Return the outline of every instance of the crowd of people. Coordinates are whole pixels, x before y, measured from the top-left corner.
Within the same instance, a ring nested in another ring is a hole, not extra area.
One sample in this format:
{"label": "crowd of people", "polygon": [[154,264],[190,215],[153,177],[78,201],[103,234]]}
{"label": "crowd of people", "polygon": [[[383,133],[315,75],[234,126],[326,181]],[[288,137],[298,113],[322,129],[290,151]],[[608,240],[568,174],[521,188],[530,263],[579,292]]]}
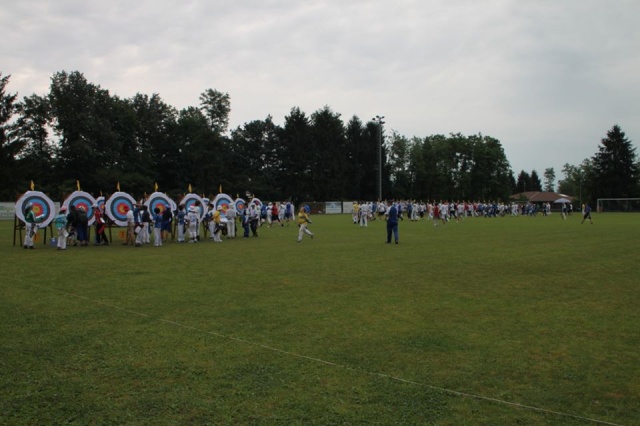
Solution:
{"label": "crowd of people", "polygon": [[[294,221],[299,227],[297,241],[301,242],[304,236],[314,237],[308,226],[312,223],[309,216],[310,210],[308,206],[301,206],[296,217],[291,202],[260,204],[249,203],[248,207],[239,212],[232,203],[225,210],[220,206],[215,209],[212,203],[201,205],[197,202],[187,208],[183,203],[174,212],[168,203],[162,210],[158,206],[152,212],[142,203],[136,203],[132,209],[126,209],[126,219],[127,227],[125,241],[121,244],[139,247],[152,242],[157,247],[177,235],[177,243],[196,243],[206,237],[217,243],[223,242],[222,235],[231,240],[237,236],[237,225],[241,225],[243,238],[258,237],[258,229],[262,226],[288,226]],[[392,235],[398,245],[398,222],[403,220],[414,221],[429,220],[436,226],[453,221],[459,222],[474,217],[535,216],[540,213],[545,216],[551,214],[551,204],[515,203],[510,204],[491,202],[418,202],[410,200],[384,202],[353,202],[352,221],[362,227],[367,227],[370,221],[383,220],[387,222],[387,243],[391,242]],[[68,212],[62,207],[53,222],[57,232],[57,250],[65,250],[69,244],[85,247],[89,245],[89,218],[84,208],[71,205]],[[109,219],[98,205],[93,205],[95,245],[109,245],[109,239],[106,233]],[[33,239],[38,220],[29,204],[25,211],[25,236],[23,248],[34,249]],[[571,203],[562,203],[560,216],[565,219],[574,212]],[[593,224],[590,205],[582,205],[583,222],[588,219]]]}
{"label": "crowd of people", "polygon": [[[123,244],[139,247],[152,242],[154,246],[159,247],[175,237],[178,243],[196,243],[207,237],[214,242],[221,243],[223,235],[228,239],[236,238],[238,225],[242,228],[242,238],[258,237],[258,229],[262,226],[289,226],[292,222],[299,226],[297,242],[301,242],[304,235],[314,236],[308,226],[312,223],[309,216],[310,210],[308,206],[301,206],[296,216],[293,204],[289,202],[263,204],[259,205],[250,203],[248,207],[240,211],[232,204],[215,208],[212,203],[201,204],[197,202],[187,208],[183,203],[173,212],[169,204],[151,210],[140,201],[131,208],[126,207],[126,232]],[[62,206],[52,222],[57,234],[56,242],[57,250],[66,250],[68,245],[85,247],[90,245],[89,217],[85,208],[71,205],[68,212],[66,207]],[[94,204],[91,209],[93,213],[94,245],[109,245],[110,242],[106,232],[109,219],[103,211],[104,206]],[[36,217],[31,204],[25,207],[25,236],[23,244],[24,249],[34,249],[34,237],[38,227],[38,223],[42,218]]]}
{"label": "crowd of people", "polygon": [[[433,222],[434,226],[447,223],[452,220],[459,222],[471,217],[483,217],[488,218],[510,216],[535,216],[539,214],[546,216],[551,214],[551,203],[547,202],[539,204],[527,202],[523,203],[481,202],[462,201],[418,202],[411,200],[402,200],[392,203],[397,209],[398,220],[420,221],[425,219]],[[367,201],[353,202],[352,219],[354,224],[358,224],[362,227],[367,227],[369,222],[388,217],[388,203]],[[573,205],[569,203],[562,203],[561,210],[563,220],[573,213]],[[587,207],[590,213],[590,207],[583,205],[582,210],[583,216]]]}

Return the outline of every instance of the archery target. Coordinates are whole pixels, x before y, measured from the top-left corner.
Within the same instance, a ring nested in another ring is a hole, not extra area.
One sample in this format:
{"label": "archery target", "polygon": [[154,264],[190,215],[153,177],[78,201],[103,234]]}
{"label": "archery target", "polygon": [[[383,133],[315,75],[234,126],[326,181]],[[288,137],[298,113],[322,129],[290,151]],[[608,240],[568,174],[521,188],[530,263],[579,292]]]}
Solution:
{"label": "archery target", "polygon": [[116,192],[108,199],[105,205],[105,213],[115,224],[122,227],[127,226],[126,214],[128,210],[133,210],[135,203],[135,199],[130,195],[124,192]]}
{"label": "archery target", "polygon": [[176,211],[177,207],[174,201],[165,194],[158,192],[153,192],[147,199],[143,205],[146,205],[150,213],[153,214],[156,207],[160,210],[160,213],[163,213],[169,203],[171,211]]}
{"label": "archery target", "polygon": [[185,207],[185,211],[188,212],[190,207],[196,205],[196,201],[200,203],[197,208],[198,214],[200,219],[202,219],[206,212],[205,205],[203,200],[198,194],[189,193],[184,196],[180,202],[181,205],[182,203]]}
{"label": "archery target", "polygon": [[229,206],[233,204],[234,202],[232,198],[229,195],[225,194],[218,194],[215,198],[213,202],[214,208],[216,210],[220,207],[221,207],[222,212],[226,212],[229,208]]}
{"label": "archery target", "polygon": [[235,207],[239,215],[242,215],[244,211],[246,208],[246,204],[244,200],[240,198],[237,198],[235,201]]}
{"label": "archery target", "polygon": [[47,226],[55,217],[55,206],[52,200],[42,192],[36,191],[28,191],[20,197],[16,203],[15,209],[17,217],[23,222],[25,222],[25,209],[31,202],[33,211],[37,218],[40,217],[37,223],[42,227]]}
{"label": "archery target", "polygon": [[260,199],[256,198],[254,198],[250,201],[250,205],[255,205],[259,211],[260,210],[261,210],[263,204]]}
{"label": "archery target", "polygon": [[104,196],[100,196],[96,198],[96,203],[100,209],[101,213],[105,211],[105,205],[106,200]]}
{"label": "archery target", "polygon": [[89,220],[88,225],[91,226],[95,220],[93,206],[96,202],[95,198],[86,192],[82,191],[75,191],[71,193],[63,203],[63,206],[67,208],[68,212],[71,206],[73,206],[77,209],[83,207],[86,213]]}

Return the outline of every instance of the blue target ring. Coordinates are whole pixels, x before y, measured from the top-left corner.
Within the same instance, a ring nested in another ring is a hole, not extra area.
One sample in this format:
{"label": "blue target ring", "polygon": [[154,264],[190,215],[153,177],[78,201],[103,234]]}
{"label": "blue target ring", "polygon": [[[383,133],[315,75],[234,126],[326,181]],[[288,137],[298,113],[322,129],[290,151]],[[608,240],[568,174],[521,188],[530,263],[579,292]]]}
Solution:
{"label": "blue target ring", "polygon": [[199,217],[201,220],[205,213],[204,203],[202,198],[196,194],[186,194],[180,203],[184,205],[187,212],[191,206],[196,206],[197,202],[200,204],[197,206],[197,211]]}
{"label": "blue target ring", "polygon": [[239,198],[235,200],[235,207],[237,211],[241,216],[246,208],[246,205],[245,200]]}
{"label": "blue target ring", "polygon": [[118,192],[113,194],[105,204],[105,211],[108,217],[112,220],[119,226],[127,226],[127,221],[126,216],[128,211],[133,209],[135,202],[134,198],[129,194],[122,192]]}
{"label": "blue target ring", "polygon": [[153,214],[155,209],[158,208],[161,214],[166,209],[168,203],[170,211],[174,211],[176,208],[175,202],[172,201],[169,197],[162,193],[156,192],[151,194],[145,203],[150,213]]}
{"label": "blue target ring", "polygon": [[225,213],[234,202],[233,199],[229,196],[225,194],[218,194],[214,200],[214,209],[219,210],[217,209],[221,209]]}
{"label": "blue target ring", "polygon": [[88,224],[92,225],[95,220],[94,213],[93,205],[96,204],[96,200],[89,194],[85,192],[81,191],[75,191],[65,200],[63,204],[68,210],[72,206],[78,210],[82,207],[85,211],[89,220]]}
{"label": "blue target ring", "polygon": [[30,204],[32,205],[32,210],[37,218],[39,226],[46,226],[55,218],[55,208],[53,202],[43,193],[36,191],[29,191],[20,199],[16,205],[16,214],[23,222],[24,220],[26,211],[26,207]]}

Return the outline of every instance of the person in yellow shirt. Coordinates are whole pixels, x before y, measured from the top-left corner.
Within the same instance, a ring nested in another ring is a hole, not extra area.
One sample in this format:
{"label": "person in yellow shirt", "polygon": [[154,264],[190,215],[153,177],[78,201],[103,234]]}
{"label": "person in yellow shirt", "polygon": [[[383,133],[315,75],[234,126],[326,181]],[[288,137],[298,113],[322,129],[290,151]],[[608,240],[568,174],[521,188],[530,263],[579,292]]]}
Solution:
{"label": "person in yellow shirt", "polygon": [[213,225],[213,233],[212,237],[214,242],[222,242],[221,235],[222,231],[222,227],[221,214],[222,208],[220,205],[213,213],[212,219]]}
{"label": "person in yellow shirt", "polygon": [[308,228],[308,224],[312,223],[307,212],[306,212],[304,207],[300,207],[298,215],[298,222],[299,230],[297,242],[301,242],[304,234],[308,234],[313,240],[314,235]]}
{"label": "person in yellow shirt", "polygon": [[352,219],[354,224],[357,224],[359,221],[359,209],[360,207],[357,201],[355,201],[353,202],[353,206]]}

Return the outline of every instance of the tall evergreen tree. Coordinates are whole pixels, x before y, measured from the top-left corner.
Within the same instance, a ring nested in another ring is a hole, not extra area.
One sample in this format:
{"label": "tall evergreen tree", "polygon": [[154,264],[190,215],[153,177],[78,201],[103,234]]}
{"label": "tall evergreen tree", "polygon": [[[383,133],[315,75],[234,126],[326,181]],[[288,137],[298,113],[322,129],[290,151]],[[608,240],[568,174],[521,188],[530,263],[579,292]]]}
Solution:
{"label": "tall evergreen tree", "polygon": [[23,147],[19,160],[23,180],[33,180],[39,182],[43,191],[50,192],[58,189],[52,184],[53,164],[52,160],[55,151],[49,136],[48,126],[49,122],[49,105],[47,99],[36,94],[25,98],[18,105],[19,115],[15,125],[15,137]]}
{"label": "tall evergreen tree", "polygon": [[225,133],[227,130],[229,122],[229,116],[231,109],[230,97],[228,93],[224,93],[213,89],[208,89],[200,95],[200,107],[207,118],[212,131],[219,135]]}
{"label": "tall evergreen tree", "polygon": [[544,185],[543,187],[544,191],[550,192],[554,192],[555,182],[555,173],[554,168],[546,168],[543,177],[544,175]]}
{"label": "tall evergreen tree", "polygon": [[[17,106],[16,102],[17,94],[10,94],[5,91],[10,79],[10,75],[2,77],[0,72],[0,183],[0,196],[5,200],[13,200],[17,194],[19,179],[17,173],[17,167],[16,156],[22,148],[23,144],[11,135],[11,128],[10,123],[16,111]],[[26,185],[23,189],[27,189]]]}
{"label": "tall evergreen tree", "polygon": [[518,193],[533,191],[531,184],[531,176],[526,171],[522,170],[521,171],[518,176],[516,184],[517,192]]}
{"label": "tall evergreen tree", "polygon": [[639,171],[635,149],[624,133],[618,125],[614,125],[607,133],[607,137],[602,139],[597,153],[592,157],[593,167],[593,180],[591,184],[594,198],[627,198],[639,196],[638,187]]}
{"label": "tall evergreen tree", "polygon": [[531,174],[530,175],[530,187],[531,187],[530,191],[542,191],[542,184],[540,179],[536,170],[532,170]]}

